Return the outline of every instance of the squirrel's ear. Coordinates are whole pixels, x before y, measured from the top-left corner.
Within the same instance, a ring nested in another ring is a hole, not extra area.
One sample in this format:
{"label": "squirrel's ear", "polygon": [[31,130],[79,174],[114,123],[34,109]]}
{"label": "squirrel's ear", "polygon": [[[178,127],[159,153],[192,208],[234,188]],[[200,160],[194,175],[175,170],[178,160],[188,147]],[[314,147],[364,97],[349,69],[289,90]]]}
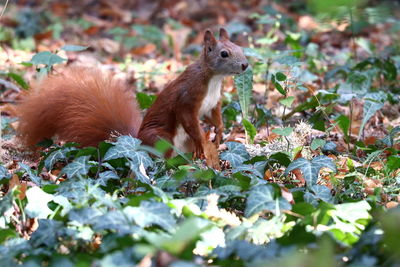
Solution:
{"label": "squirrel's ear", "polygon": [[210,52],[213,48],[216,45],[217,41],[210,30],[208,29],[207,29],[204,34],[204,45],[208,52]]}
{"label": "squirrel's ear", "polygon": [[225,28],[220,28],[219,37],[220,40],[229,40],[229,35]]}

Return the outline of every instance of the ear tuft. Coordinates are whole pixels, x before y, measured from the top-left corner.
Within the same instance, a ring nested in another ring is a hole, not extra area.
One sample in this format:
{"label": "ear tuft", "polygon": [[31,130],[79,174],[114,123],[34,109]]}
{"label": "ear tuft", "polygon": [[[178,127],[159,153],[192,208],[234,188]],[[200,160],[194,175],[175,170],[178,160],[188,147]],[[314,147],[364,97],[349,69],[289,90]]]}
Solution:
{"label": "ear tuft", "polygon": [[225,28],[220,28],[219,37],[220,40],[229,40],[229,35]]}
{"label": "ear tuft", "polygon": [[207,51],[211,51],[214,47],[216,45],[217,41],[214,36],[211,30],[207,29],[204,34],[204,45],[207,50]]}

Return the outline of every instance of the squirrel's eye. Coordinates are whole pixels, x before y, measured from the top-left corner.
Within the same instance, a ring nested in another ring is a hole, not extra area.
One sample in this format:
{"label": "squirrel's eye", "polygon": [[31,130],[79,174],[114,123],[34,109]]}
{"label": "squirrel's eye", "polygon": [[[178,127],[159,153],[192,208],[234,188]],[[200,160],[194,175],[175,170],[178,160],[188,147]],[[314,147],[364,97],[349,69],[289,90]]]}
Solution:
{"label": "squirrel's eye", "polygon": [[229,55],[227,51],[221,51],[221,57],[223,58],[227,58]]}

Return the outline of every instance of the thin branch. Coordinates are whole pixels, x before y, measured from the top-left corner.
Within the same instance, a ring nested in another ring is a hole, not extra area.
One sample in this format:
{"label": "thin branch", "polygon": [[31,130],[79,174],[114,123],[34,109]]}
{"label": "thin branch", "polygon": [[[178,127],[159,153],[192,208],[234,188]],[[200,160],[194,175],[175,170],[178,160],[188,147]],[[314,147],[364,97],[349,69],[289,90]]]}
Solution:
{"label": "thin branch", "polygon": [[1,19],[3,15],[4,14],[6,9],[8,5],[9,0],[6,0],[6,2],[3,9],[2,10],[0,16]]}

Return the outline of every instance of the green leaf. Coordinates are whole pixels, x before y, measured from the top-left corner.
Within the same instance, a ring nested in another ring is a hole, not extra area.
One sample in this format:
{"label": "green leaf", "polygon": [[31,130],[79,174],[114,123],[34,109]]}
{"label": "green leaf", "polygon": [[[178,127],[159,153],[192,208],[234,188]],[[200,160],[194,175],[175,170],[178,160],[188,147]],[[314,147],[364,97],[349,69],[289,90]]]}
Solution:
{"label": "green leaf", "polygon": [[275,75],[276,79],[279,81],[285,81],[287,79],[286,75],[280,72],[277,72]]}
{"label": "green leaf", "polygon": [[171,209],[167,205],[163,203],[146,201],[142,201],[139,207],[125,207],[123,211],[126,216],[131,220],[135,222],[141,227],[148,227],[153,225],[157,225],[170,232],[175,227],[176,221],[171,213]]}
{"label": "green leaf", "polygon": [[335,205],[335,209],[330,211],[330,213],[335,219],[331,225],[329,225],[330,231],[337,240],[345,244],[349,245],[353,244],[357,242],[362,232],[366,227],[371,217],[369,211],[371,207],[366,200],[357,202],[340,204],[339,205]]}
{"label": "green leaf", "polygon": [[177,228],[175,232],[171,235],[164,235],[160,233],[150,232],[146,233],[145,237],[154,247],[160,248],[173,254],[174,255],[178,255],[184,251],[188,247],[190,248],[194,246],[194,242],[195,242],[200,238],[200,234],[205,231],[209,229],[214,225],[210,221],[197,217],[190,217],[181,223]]}
{"label": "green leaf", "polygon": [[0,199],[0,214],[4,216],[6,211],[13,207],[13,199],[14,201],[13,191],[10,191],[4,196]]}
{"label": "green leaf", "polygon": [[400,156],[398,155],[393,155],[388,157],[387,163],[386,165],[389,170],[392,171],[396,170],[400,168]]}
{"label": "green leaf", "polygon": [[273,154],[272,154],[269,159],[272,163],[276,163],[274,162],[281,164],[283,166],[287,167],[291,162],[290,156],[286,153],[282,152],[278,152]]}
{"label": "green leaf", "polygon": [[246,119],[243,118],[242,121],[244,127],[247,134],[250,138],[250,143],[252,144],[257,133],[257,131],[255,127],[251,122]]}
{"label": "green leaf", "polygon": [[147,167],[151,165],[152,161],[148,154],[143,151],[139,151],[141,142],[141,140],[134,138],[130,136],[121,136],[117,138],[117,142],[113,143],[115,146],[109,149],[105,155],[104,160],[108,160],[120,158],[128,158],[137,163],[138,164],[143,163]]}
{"label": "green leaf", "polygon": [[245,56],[248,57],[253,57],[259,60],[265,60],[265,57],[263,56],[259,53],[254,48],[250,48],[246,47],[247,48],[243,48]]}
{"label": "green leaf", "polygon": [[0,165],[0,181],[4,179],[8,179],[6,180],[10,179],[11,175],[3,165]]}
{"label": "green leaf", "polygon": [[92,220],[93,228],[95,231],[106,230],[112,230],[117,231],[117,233],[121,235],[126,234],[132,234],[137,232],[139,227],[134,227],[132,226],[132,222],[129,221],[127,217],[122,211],[118,210],[113,210],[108,212],[101,216],[96,217]]}
{"label": "green leaf", "polygon": [[[215,250],[214,248],[213,254],[217,255],[218,259],[224,260],[229,263],[226,266],[228,266],[233,262],[244,261],[248,263],[256,262],[261,264],[260,265],[256,264],[254,266],[264,266],[269,264],[265,264],[271,257],[275,258],[281,253],[280,251],[281,247],[269,244],[267,245],[257,245],[248,241],[235,239],[227,241],[225,246],[218,246]],[[253,266],[250,264],[246,266]]]}
{"label": "green leaf", "polygon": [[322,139],[314,138],[316,139],[313,139],[311,144],[310,146],[312,150],[317,150],[319,148],[325,147],[324,146],[326,143],[326,141]]}
{"label": "green leaf", "polygon": [[282,136],[288,136],[293,132],[293,128],[291,127],[287,127],[285,128],[278,128],[272,129],[272,132]]}
{"label": "green leaf", "polygon": [[279,100],[280,103],[285,106],[289,108],[291,107],[295,99],[296,98],[292,96],[288,96],[290,97],[287,97],[283,99]]}
{"label": "green leaf", "polygon": [[6,74],[8,75],[7,76],[11,78],[19,85],[24,89],[28,89],[29,87],[28,85],[22,77],[22,76],[19,75],[15,73],[10,72]]}
{"label": "green leaf", "polygon": [[153,104],[157,97],[156,95],[152,95],[140,92],[139,92],[137,93],[136,94],[136,99],[139,104],[140,108],[142,109],[146,109],[150,107]]}
{"label": "green leaf", "polygon": [[331,191],[328,187],[321,185],[313,185],[312,184],[311,189],[315,194],[315,197],[329,203],[331,203],[333,202],[333,198],[331,192]]}
{"label": "green leaf", "polygon": [[286,96],[286,92],[279,82],[275,82],[272,84],[274,84],[276,89],[283,95]]}
{"label": "green leaf", "polygon": [[393,147],[395,142],[394,141],[395,136],[400,133],[400,126],[397,126],[391,130],[389,134],[382,139],[381,140],[383,143],[390,147]]}
{"label": "green leaf", "polygon": [[64,45],[65,46],[61,47],[61,50],[68,51],[81,51],[85,50],[89,48],[89,46],[72,45]]}
{"label": "green leaf", "polygon": [[337,121],[338,125],[342,131],[344,135],[347,142],[349,142],[349,133],[350,121],[349,117],[344,115],[340,115],[340,116],[336,118],[336,123]]}
{"label": "green leaf", "polygon": [[334,171],[336,171],[336,167],[332,159],[326,156],[322,155],[323,156],[318,156],[314,158],[310,161],[304,158],[299,158],[294,161],[286,168],[285,172],[286,176],[290,171],[297,169],[300,169],[308,186],[311,187],[311,186],[316,184],[318,178],[319,172],[321,168],[326,167]]}
{"label": "green leaf", "polygon": [[99,179],[98,180],[100,185],[105,186],[107,185],[108,180],[112,179],[117,180],[121,178],[113,171],[108,170],[110,171],[105,171],[100,173],[99,175]]}
{"label": "green leaf", "polygon": [[42,179],[36,174],[34,170],[32,170],[29,166],[25,164],[20,162],[19,165],[21,169],[25,171],[26,175],[27,173],[31,181],[35,183],[35,184],[40,186],[42,182]]}
{"label": "green leaf", "polygon": [[44,161],[44,165],[47,170],[52,170],[53,167],[55,163],[62,160],[66,160],[67,158],[66,154],[70,151],[74,149],[72,148],[61,148],[63,149],[58,149],[54,151],[47,156]]}
{"label": "green leaf", "polygon": [[92,224],[96,217],[103,215],[103,213],[98,209],[91,207],[86,207],[79,209],[75,209],[69,212],[68,217],[70,221],[75,222],[76,222],[83,225],[86,224]]}
{"label": "green leaf", "polygon": [[253,82],[253,72],[251,68],[248,68],[246,71],[234,77],[234,82],[238,93],[239,101],[242,111],[242,115],[244,119],[248,119],[248,112],[252,94]]}
{"label": "green leaf", "polygon": [[247,151],[245,146],[243,144],[236,142],[227,142],[226,144],[229,150],[222,152],[220,157],[222,160],[226,160],[229,161],[232,166],[232,167],[236,167],[240,165],[250,157]]}
{"label": "green leaf", "polygon": [[25,208],[25,211],[27,215],[31,218],[37,218],[44,219],[48,217],[48,215],[52,214],[53,211],[47,207],[48,202],[52,201],[54,197],[53,195],[46,193],[40,188],[35,186],[30,188],[26,191],[26,195],[28,202],[28,203]]}
{"label": "green leaf", "polygon": [[370,93],[365,96],[365,99],[363,111],[363,117],[360,128],[359,133],[358,140],[360,140],[365,125],[372,116],[379,110],[384,106],[384,101],[386,100],[386,96],[384,93],[380,92],[378,93]]}
{"label": "green leaf", "polygon": [[40,52],[34,55],[30,61],[28,63],[35,65],[43,64],[50,67],[55,64],[61,63],[68,60],[59,56],[48,51],[43,51],[45,52]]}
{"label": "green leaf", "polygon": [[89,163],[89,156],[81,156],[76,159],[71,163],[70,163],[62,169],[61,174],[66,174],[68,178],[71,178],[76,176],[79,177],[87,175],[88,172],[91,166]]}
{"label": "green leaf", "polygon": [[334,142],[330,141],[329,141],[323,146],[322,151],[324,153],[336,154],[337,152],[337,146]]}
{"label": "green leaf", "polygon": [[59,233],[63,226],[62,222],[46,219],[40,219],[38,222],[39,226],[37,230],[33,233],[30,240],[28,241],[35,247],[45,246],[48,247],[55,247],[58,241]]}
{"label": "green leaf", "polygon": [[259,212],[265,211],[267,210],[273,212],[278,212],[278,214],[280,210],[290,210],[291,206],[287,200],[282,197],[278,199],[274,199],[274,190],[272,185],[256,185],[250,190],[249,195],[246,202],[245,217],[249,217]]}
{"label": "green leaf", "polygon": [[4,241],[13,238],[17,238],[18,236],[17,232],[13,229],[0,229],[0,244],[3,244]]}

